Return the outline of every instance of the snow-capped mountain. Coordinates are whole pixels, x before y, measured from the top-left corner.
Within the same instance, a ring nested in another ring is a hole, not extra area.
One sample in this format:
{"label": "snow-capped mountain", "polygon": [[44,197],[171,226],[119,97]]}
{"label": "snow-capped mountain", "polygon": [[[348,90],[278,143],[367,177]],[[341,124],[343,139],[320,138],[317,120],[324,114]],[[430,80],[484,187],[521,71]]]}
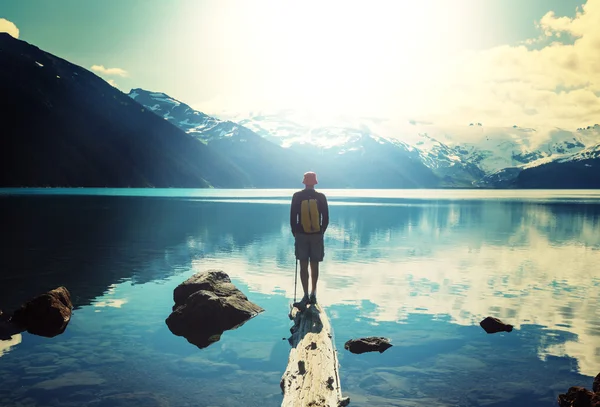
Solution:
{"label": "snow-capped mountain", "polygon": [[515,179],[514,186],[525,188],[570,188],[575,189],[580,188],[584,189],[591,188],[597,189],[600,188],[600,143],[585,149],[567,156],[555,159],[537,166],[533,166],[522,170]]}
{"label": "snow-capped mountain", "polygon": [[486,174],[490,175],[506,168],[521,167],[537,162],[541,163],[545,160],[555,157],[571,154],[583,150],[594,141],[571,132],[558,129],[550,130],[546,136],[533,129],[514,126],[509,128],[483,129],[479,139],[471,142],[461,142],[457,140],[456,147],[461,156],[472,163],[478,165]]}
{"label": "snow-capped mountain", "polygon": [[288,187],[297,185],[304,171],[313,170],[326,173],[328,187],[383,188],[405,188],[424,187],[431,188],[440,186],[440,179],[421,160],[418,152],[406,145],[399,144],[373,134],[367,127],[333,126],[304,126],[292,121],[263,121],[264,127],[255,125],[261,120],[236,122],[210,117],[163,93],[151,92],[140,89],[134,89],[129,93],[132,98],[165,119],[185,130],[229,158],[254,180],[256,187]]}
{"label": "snow-capped mountain", "polygon": [[440,178],[442,185],[451,186],[470,186],[485,174],[478,167],[462,157],[454,148],[424,133],[408,134],[396,130],[386,125],[386,120],[375,118],[321,118],[288,110],[274,113],[252,112],[245,116],[228,116],[233,120],[274,142],[282,146],[304,151],[315,149],[322,151],[334,152],[341,155],[365,152],[366,144],[372,141],[391,150],[396,150],[412,160],[419,160]]}
{"label": "snow-capped mountain", "polygon": [[388,141],[398,148],[406,151],[408,155],[414,154],[448,186],[501,186],[513,180],[524,169],[560,158],[567,157],[600,141],[598,134],[599,126],[587,126],[575,132],[562,129],[537,129],[514,126],[488,128],[485,124],[475,122],[461,127],[442,128],[428,123],[420,126],[415,122],[403,126],[378,118],[342,118],[324,119],[288,110],[274,113],[254,112],[244,115],[230,116],[231,119],[284,146],[295,148],[311,145],[326,149],[338,148],[340,155],[362,147],[355,142],[360,135],[369,135],[375,139]]}
{"label": "snow-capped mountain", "polygon": [[[460,155],[457,149],[437,140],[426,133],[418,134],[418,138],[414,143],[413,149],[417,152],[425,165],[430,168],[441,178],[450,183],[454,180],[465,185],[473,184],[483,177],[485,174],[479,167]],[[406,143],[397,139],[393,139],[397,143],[401,143],[406,145]]]}
{"label": "snow-capped mountain", "polygon": [[139,88],[130,90],[129,96],[145,107],[189,133],[197,136],[207,142],[211,137],[220,137],[232,135],[233,126],[229,126],[229,133],[222,128],[218,131],[215,131],[217,126],[222,125],[222,121],[195,110],[189,106],[163,93],[157,92],[150,92]]}
{"label": "snow-capped mountain", "polygon": [[254,187],[261,188],[288,187],[298,184],[301,174],[306,171],[300,158],[296,153],[272,143],[239,124],[230,121],[217,119],[195,110],[189,106],[163,93],[146,91],[142,89],[134,89],[129,92],[130,97],[139,103],[199,140],[229,159],[243,172],[249,177]]}
{"label": "snow-capped mountain", "polygon": [[[504,133],[512,139],[500,141],[493,151],[480,145],[473,150],[479,154],[476,158],[470,157],[477,163],[479,157],[489,158],[486,164],[495,163],[500,165],[488,167],[487,173],[476,185],[486,187],[503,187],[514,186],[515,182],[521,171],[537,167],[554,162],[561,162],[586,151],[600,141],[600,126],[596,125],[572,132],[560,129],[551,129],[546,137],[533,138],[529,137],[517,138],[513,132]],[[503,138],[497,135],[491,139],[493,145]],[[526,133],[534,133],[533,129],[527,129]]]}
{"label": "snow-capped mountain", "polygon": [[280,184],[286,184],[307,168],[326,171],[332,178],[332,184],[343,187],[424,187],[455,186],[506,187],[514,184],[522,171],[573,156],[600,142],[600,126],[586,126],[575,132],[559,129],[541,130],[516,126],[500,128],[489,128],[480,123],[451,128],[442,128],[426,123],[409,122],[403,126],[381,118],[320,117],[289,110],[274,112],[252,112],[244,114],[209,116],[163,93],[135,89],[130,92],[131,97],[162,117],[232,158],[247,172],[253,172],[257,179],[266,168],[257,172],[257,156],[261,163],[272,168],[292,167],[289,174],[281,177]]}

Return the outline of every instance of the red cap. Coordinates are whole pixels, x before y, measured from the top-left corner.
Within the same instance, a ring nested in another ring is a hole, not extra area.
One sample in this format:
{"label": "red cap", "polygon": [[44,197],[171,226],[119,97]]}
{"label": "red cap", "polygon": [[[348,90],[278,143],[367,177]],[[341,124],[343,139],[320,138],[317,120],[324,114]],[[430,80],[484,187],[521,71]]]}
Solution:
{"label": "red cap", "polygon": [[304,178],[302,182],[303,184],[311,186],[314,185],[318,184],[316,173],[312,172],[307,172],[304,174]]}

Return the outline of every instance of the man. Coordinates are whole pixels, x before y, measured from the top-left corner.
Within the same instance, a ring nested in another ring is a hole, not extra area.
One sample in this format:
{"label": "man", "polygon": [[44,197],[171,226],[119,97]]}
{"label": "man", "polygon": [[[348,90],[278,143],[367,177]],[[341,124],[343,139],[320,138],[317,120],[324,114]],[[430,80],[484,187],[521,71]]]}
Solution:
{"label": "man", "polygon": [[[316,191],[314,187],[317,183],[317,175],[313,172],[306,172],[302,181],[306,188],[293,194],[291,205],[290,216],[290,224],[292,233],[295,238],[295,255],[300,264],[300,275],[304,296],[298,304],[304,308],[309,302],[316,305],[316,290],[319,273],[319,263],[324,259],[324,235],[329,223],[329,215],[327,199],[324,194]],[[308,268],[310,262],[312,289],[309,297],[308,293]]]}

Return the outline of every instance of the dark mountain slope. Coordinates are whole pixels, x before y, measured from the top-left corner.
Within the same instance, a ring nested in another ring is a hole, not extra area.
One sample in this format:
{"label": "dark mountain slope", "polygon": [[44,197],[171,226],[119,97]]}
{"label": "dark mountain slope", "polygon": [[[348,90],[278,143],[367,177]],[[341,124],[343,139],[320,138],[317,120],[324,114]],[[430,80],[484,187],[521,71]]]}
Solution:
{"label": "dark mountain slope", "polygon": [[139,187],[206,187],[210,185],[221,187],[240,187],[249,185],[247,177],[228,160],[166,121],[158,117],[94,74],[27,43],[0,32],[0,186]]}
{"label": "dark mountain slope", "polygon": [[516,188],[547,189],[600,189],[600,144],[584,150],[565,159],[556,160],[539,166],[526,169],[520,172],[514,183]]}

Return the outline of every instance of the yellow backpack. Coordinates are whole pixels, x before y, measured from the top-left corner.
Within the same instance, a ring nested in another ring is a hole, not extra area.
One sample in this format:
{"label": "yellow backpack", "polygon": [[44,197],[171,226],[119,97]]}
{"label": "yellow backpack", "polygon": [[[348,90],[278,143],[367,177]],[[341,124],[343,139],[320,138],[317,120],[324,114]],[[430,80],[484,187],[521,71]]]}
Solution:
{"label": "yellow backpack", "polygon": [[300,218],[303,229],[305,233],[313,233],[320,232],[320,214],[318,208],[317,200],[313,198],[309,198],[301,201],[301,205]]}

